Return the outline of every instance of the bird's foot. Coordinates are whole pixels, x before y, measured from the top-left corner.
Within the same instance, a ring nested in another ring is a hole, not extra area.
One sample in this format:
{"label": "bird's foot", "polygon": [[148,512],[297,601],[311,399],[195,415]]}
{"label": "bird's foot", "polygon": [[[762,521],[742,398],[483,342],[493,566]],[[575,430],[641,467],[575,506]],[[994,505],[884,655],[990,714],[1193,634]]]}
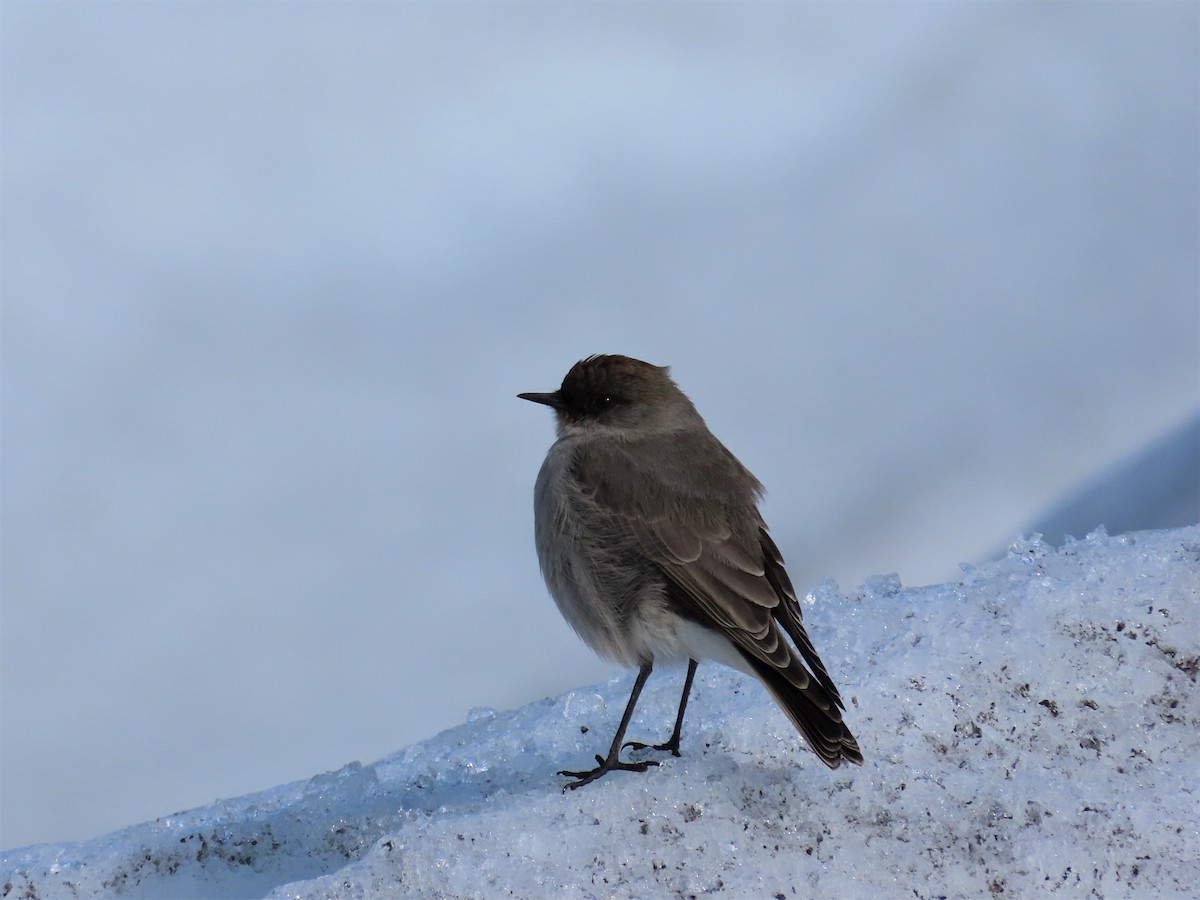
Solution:
{"label": "bird's foot", "polygon": [[657,761],[622,762],[614,752],[607,759],[596,754],[598,766],[594,769],[582,771],[560,770],[558,774],[577,779],[566,785],[564,789],[576,789],[594,781],[611,771],[618,770],[644,772],[650,767],[660,765]]}
{"label": "bird's foot", "polygon": [[659,751],[669,752],[676,757],[681,757],[680,746],[680,741],[678,737],[675,737],[670,740],[661,744],[651,745],[640,742],[632,741],[624,743],[622,748],[629,748],[635,751],[643,750],[647,749]]}

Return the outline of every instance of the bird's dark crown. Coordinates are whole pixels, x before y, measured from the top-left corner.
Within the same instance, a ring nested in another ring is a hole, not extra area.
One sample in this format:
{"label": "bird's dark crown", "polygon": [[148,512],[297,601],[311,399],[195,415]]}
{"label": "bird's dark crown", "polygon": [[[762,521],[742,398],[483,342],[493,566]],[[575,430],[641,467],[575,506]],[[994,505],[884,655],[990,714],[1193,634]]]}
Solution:
{"label": "bird's dark crown", "polygon": [[670,384],[666,369],[627,356],[598,354],[587,357],[575,364],[566,375],[558,392],[563,410],[578,417],[594,417],[618,406],[649,400],[661,393],[664,386]]}

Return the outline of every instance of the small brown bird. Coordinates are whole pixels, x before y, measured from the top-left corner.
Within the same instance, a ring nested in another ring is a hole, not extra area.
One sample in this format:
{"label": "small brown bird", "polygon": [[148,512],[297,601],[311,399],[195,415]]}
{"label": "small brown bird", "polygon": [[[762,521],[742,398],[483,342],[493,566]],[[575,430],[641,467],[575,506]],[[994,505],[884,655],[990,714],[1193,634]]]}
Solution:
{"label": "small brown bird", "polygon": [[826,766],[864,761],[857,743],[842,719],[843,701],[802,625],[801,610],[779,553],[757,508],[763,486],[709,430],[693,405],[669,376],[668,369],[620,355],[595,355],[573,365],[556,392],[518,395],[555,410],[558,436],[539,473],[535,489],[535,537],[542,574],[562,614],[589,647],[603,657],[640,670],[607,757],[598,756],[596,769],[559,772],[575,779],[566,786],[576,789],[615,769],[645,771],[654,761],[622,762],[620,749],[649,745],[622,742],[641,691],[657,660],[688,659],[689,663],[672,737],[653,748],[679,755],[682,723],[698,659],[713,659],[759,678]]}

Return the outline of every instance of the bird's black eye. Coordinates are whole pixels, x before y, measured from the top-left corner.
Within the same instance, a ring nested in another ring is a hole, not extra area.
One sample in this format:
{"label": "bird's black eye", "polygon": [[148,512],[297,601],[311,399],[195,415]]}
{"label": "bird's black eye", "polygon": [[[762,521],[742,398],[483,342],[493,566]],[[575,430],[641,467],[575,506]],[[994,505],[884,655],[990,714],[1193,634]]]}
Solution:
{"label": "bird's black eye", "polygon": [[596,394],[589,398],[586,404],[586,408],[585,413],[590,416],[597,416],[603,414],[617,405],[619,401],[615,395],[609,394]]}
{"label": "bird's black eye", "polygon": [[583,418],[600,416],[620,403],[618,396],[612,393],[594,393],[587,391],[574,391],[563,389],[564,409],[570,411],[574,416]]}

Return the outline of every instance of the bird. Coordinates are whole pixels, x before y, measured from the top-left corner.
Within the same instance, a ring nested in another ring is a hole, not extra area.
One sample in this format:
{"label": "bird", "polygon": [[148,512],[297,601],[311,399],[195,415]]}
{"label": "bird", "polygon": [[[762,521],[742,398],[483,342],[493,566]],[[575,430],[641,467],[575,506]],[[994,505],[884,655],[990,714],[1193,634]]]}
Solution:
{"label": "bird", "polygon": [[[576,789],[616,770],[643,772],[659,763],[652,759],[621,759],[622,750],[654,749],[680,756],[682,724],[698,661],[714,660],[758,678],[825,766],[836,768],[844,761],[861,765],[864,756],[841,715],[845,704],[803,625],[800,606],[780,553],[758,508],[764,486],[711,432],[691,401],[670,377],[670,369],[622,355],[600,354],[586,357],[570,368],[557,391],[518,393],[518,397],[553,409],[557,436],[538,473],[534,489],[535,541],[541,573],[558,609],[583,642],[603,658],[638,670],[630,696],[606,756],[596,755],[596,768],[558,772],[571,779],[564,788]],[[672,734],[663,744],[625,743],[625,734],[641,692],[656,662],[685,660],[688,668]]]}

